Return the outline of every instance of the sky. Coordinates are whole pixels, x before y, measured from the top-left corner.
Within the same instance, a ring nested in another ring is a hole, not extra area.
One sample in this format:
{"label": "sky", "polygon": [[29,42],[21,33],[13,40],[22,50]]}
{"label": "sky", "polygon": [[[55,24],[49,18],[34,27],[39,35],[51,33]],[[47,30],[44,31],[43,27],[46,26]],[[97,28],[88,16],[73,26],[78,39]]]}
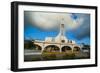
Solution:
{"label": "sky", "polygon": [[70,13],[64,12],[66,13],[49,12],[40,12],[28,11],[24,11],[24,38],[26,39],[30,39],[45,40],[46,37],[55,37],[57,36],[59,32],[59,28],[60,24],[65,24],[65,36],[70,40],[74,40],[78,43],[84,43],[90,45],[90,14],[76,13]]}

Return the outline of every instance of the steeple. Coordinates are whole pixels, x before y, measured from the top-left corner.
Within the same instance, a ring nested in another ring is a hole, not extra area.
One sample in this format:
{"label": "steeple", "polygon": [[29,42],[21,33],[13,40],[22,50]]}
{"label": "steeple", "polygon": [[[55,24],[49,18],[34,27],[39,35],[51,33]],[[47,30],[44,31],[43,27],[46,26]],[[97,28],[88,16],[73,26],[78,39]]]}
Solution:
{"label": "steeple", "polygon": [[65,35],[64,24],[60,24],[60,30],[61,36],[64,36]]}
{"label": "steeple", "polygon": [[59,27],[59,31],[60,29],[58,36],[57,35],[56,40],[58,40],[58,42],[63,43],[67,42],[68,41],[65,35],[65,24],[63,23],[64,21],[63,17],[62,19]]}
{"label": "steeple", "polygon": [[60,24],[60,39],[63,44],[65,41],[65,35],[64,24]]}

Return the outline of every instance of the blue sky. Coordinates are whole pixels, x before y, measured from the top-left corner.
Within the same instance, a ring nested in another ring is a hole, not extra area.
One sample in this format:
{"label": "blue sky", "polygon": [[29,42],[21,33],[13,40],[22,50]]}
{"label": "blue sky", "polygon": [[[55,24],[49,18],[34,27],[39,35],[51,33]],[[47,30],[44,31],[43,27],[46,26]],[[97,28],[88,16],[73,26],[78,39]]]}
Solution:
{"label": "blue sky", "polygon": [[[46,15],[46,17],[43,16],[43,14],[41,14],[42,16],[40,17],[39,16],[32,16],[34,14],[34,12],[32,12],[30,13],[29,11],[27,11],[24,13],[24,24],[25,26],[24,26],[24,37],[25,37],[25,39],[39,39],[39,40],[44,40],[48,36],[48,37],[56,37],[58,34],[59,33],[59,29],[55,27],[57,27],[57,25],[54,26],[55,25],[50,22],[51,21],[54,22],[56,25],[57,23],[55,23],[57,21],[54,19],[54,20],[50,20],[49,16]],[[77,43],[85,43],[85,44],[90,44],[90,15],[89,14],[82,14],[82,13],[64,13],[64,14],[67,14],[67,18],[64,16],[65,20],[68,21],[65,19],[70,18],[72,21],[69,22],[64,22],[66,25],[71,22],[72,25],[67,27],[68,30],[67,29],[65,35],[68,39],[70,39],[70,40],[75,40]],[[44,18],[44,20],[46,20],[45,24],[46,23],[45,25],[41,26],[41,24],[40,23],[42,23],[43,21],[42,22],[40,18],[42,17],[42,18]],[[72,24],[72,21],[75,21],[80,24],[79,24],[74,25]],[[36,22],[35,19],[33,17],[36,17],[37,18],[38,17],[38,19],[37,19],[37,23],[35,23]],[[49,18],[49,20],[50,20],[49,23],[47,22],[48,21],[47,18]],[[58,15],[61,14],[61,13],[57,13],[56,16]],[[71,27],[72,26],[73,28],[68,29],[68,27]],[[82,22],[80,22],[81,20],[80,19],[82,19]],[[40,19],[40,23],[39,23],[39,19]],[[48,13],[49,15],[50,13]],[[32,20],[31,22],[30,20]],[[51,25],[49,23],[51,23]],[[51,28],[49,29],[49,27]],[[50,15],[50,16],[52,16]],[[46,24],[48,24],[46,25]],[[36,13],[36,12],[35,12]],[[39,14],[39,13],[38,13]],[[63,13],[62,13],[63,14]],[[43,17],[42,16],[43,16]],[[46,19],[45,18],[46,18]],[[59,23],[58,23],[59,24]],[[67,24],[66,23],[67,23]],[[39,24],[40,24],[40,25]],[[50,25],[50,26],[49,25]],[[53,26],[52,25],[53,25]],[[40,26],[41,26],[41,27]],[[47,27],[47,28],[46,28]],[[54,28],[53,28],[54,27]]]}

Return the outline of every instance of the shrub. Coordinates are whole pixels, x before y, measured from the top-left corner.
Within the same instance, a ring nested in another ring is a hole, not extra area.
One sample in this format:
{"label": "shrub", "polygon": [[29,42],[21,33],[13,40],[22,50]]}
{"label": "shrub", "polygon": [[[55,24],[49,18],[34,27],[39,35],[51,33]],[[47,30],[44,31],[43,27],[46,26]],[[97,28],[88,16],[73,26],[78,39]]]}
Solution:
{"label": "shrub", "polygon": [[55,53],[47,52],[43,52],[42,54],[43,60],[55,60],[56,58],[56,54]]}
{"label": "shrub", "polygon": [[63,56],[63,59],[74,59],[75,58],[75,54],[73,53],[69,54],[65,53]]}

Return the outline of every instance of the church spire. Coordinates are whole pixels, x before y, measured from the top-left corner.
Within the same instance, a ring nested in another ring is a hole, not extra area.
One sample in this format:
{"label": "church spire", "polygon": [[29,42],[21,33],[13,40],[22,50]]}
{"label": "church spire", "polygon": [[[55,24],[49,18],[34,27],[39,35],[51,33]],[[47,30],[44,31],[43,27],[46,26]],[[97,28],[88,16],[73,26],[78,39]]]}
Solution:
{"label": "church spire", "polygon": [[62,17],[61,22],[59,26],[59,33],[56,38],[56,41],[62,43],[64,43],[68,41],[67,37],[65,35],[65,29],[64,18],[63,19]]}

